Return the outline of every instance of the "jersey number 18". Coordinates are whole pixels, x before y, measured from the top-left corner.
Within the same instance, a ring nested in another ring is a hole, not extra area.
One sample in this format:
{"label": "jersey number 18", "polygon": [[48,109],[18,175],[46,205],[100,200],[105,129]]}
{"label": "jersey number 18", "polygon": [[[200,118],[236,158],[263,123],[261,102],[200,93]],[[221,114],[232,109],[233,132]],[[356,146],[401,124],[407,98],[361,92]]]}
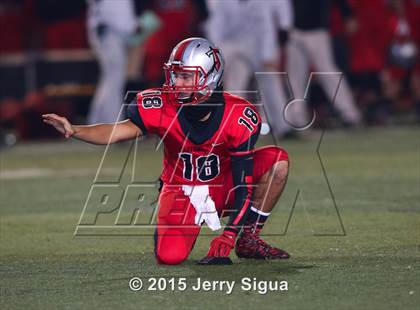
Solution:
{"label": "jersey number 18", "polygon": [[[220,172],[220,161],[218,156],[214,154],[210,154],[206,156],[201,156],[196,159],[195,163],[195,167],[196,173],[198,180],[205,182],[210,180],[216,177]],[[193,174],[194,168],[192,159],[193,157],[191,153],[179,153],[179,157],[183,160],[184,164],[183,174],[184,178],[189,180],[193,180]]]}
{"label": "jersey number 18", "polygon": [[238,121],[238,123],[248,127],[246,128],[252,132],[254,129],[254,128],[250,123],[254,124],[252,125],[257,125],[258,123],[258,119],[257,115],[251,108],[247,107],[246,107],[243,112],[243,114],[245,117],[246,118],[240,117]]}

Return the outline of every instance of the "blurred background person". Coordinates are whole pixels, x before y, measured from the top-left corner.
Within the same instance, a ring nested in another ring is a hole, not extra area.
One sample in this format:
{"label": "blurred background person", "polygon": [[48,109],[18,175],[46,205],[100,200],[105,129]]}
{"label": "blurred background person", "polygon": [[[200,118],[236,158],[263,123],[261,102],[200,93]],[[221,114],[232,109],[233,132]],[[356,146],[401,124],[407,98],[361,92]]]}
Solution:
{"label": "blurred background person", "polygon": [[286,90],[284,82],[286,77],[284,70],[284,53],[286,50],[290,32],[293,26],[293,12],[290,0],[283,0],[281,1],[267,1],[268,11],[272,17],[268,19],[273,23],[276,46],[277,51],[273,59],[264,61],[263,66],[264,73],[257,75],[257,82],[265,108],[271,129],[275,137],[282,139],[297,138],[296,134],[291,125],[285,118],[284,112],[286,105],[290,100],[290,97]]}
{"label": "blurred background person", "polygon": [[[289,70],[291,85],[297,98],[304,88],[310,71],[339,71],[348,76],[352,90],[342,84],[334,105],[340,113],[334,113],[331,103],[331,84],[318,78],[310,87],[308,103],[318,111],[315,127],[331,128],[342,118],[348,123],[357,118],[348,104],[354,97],[368,125],[409,124],[415,120],[415,106],[419,107],[420,119],[420,65],[418,53],[420,38],[420,5],[418,0],[348,0],[348,5],[341,0],[249,1],[208,1],[209,11],[204,0],[135,0],[136,13],[132,12],[132,4],[128,4],[128,18],[117,18],[116,25],[122,24],[122,33],[135,35],[122,35],[129,40],[118,39],[116,32],[106,31],[102,41],[98,36],[105,29],[98,15],[91,19],[91,6],[99,9],[101,3],[118,4],[117,10],[113,10],[110,18],[117,17],[118,11],[132,1],[104,0],[100,1],[74,0],[0,0],[0,123],[0,140],[10,133],[18,140],[56,137],[56,133],[44,128],[39,122],[39,115],[51,110],[84,123],[89,111],[108,112],[115,108],[119,112],[125,90],[137,90],[162,84],[162,67],[175,43],[189,36],[205,36],[201,26],[209,15],[209,25],[216,19],[220,21],[209,29],[208,37],[220,45],[226,44],[226,54],[231,50],[229,63],[232,74],[225,84],[233,91],[253,90],[260,89],[260,98],[255,98],[257,91],[249,92],[249,99],[263,99],[274,134],[283,137],[289,125],[283,121],[282,104],[290,99],[290,94],[275,79],[282,76],[270,73],[285,70],[281,65],[282,58],[298,58],[297,65]],[[107,82],[118,96],[104,104],[116,104],[112,107],[99,108],[100,97],[105,98],[108,87],[104,88],[104,76],[100,60],[109,57],[118,69],[107,75]],[[330,69],[317,65],[317,58],[322,56],[332,62],[331,51],[320,52],[330,41],[333,33],[336,62],[339,68]],[[295,18],[295,31],[287,32],[292,16],[287,8],[275,9],[287,5],[293,5],[293,11],[300,12]],[[149,38],[139,39],[134,27],[148,28]],[[117,48],[99,48],[114,36],[114,42],[125,42]],[[142,24],[135,18],[147,11],[149,18]],[[256,82],[252,78],[255,71],[270,72],[259,76]],[[104,56],[119,50],[121,57]],[[128,41],[138,48],[129,52]],[[252,7],[251,13],[243,12],[241,8]],[[297,75],[298,83],[291,81],[293,74]],[[134,84],[126,86],[127,76]],[[97,44],[89,46],[88,37]],[[279,52],[279,41],[281,49],[286,49],[287,53]],[[112,116],[110,121],[117,120]]]}
{"label": "blurred background person", "polygon": [[411,112],[417,110],[417,121],[420,122],[420,64],[419,57],[420,35],[420,1],[414,0],[390,0],[388,12],[387,16],[389,16],[388,28],[390,32],[388,46],[387,63],[382,75],[383,91],[384,100],[382,104],[383,108],[379,107],[379,112],[385,109],[385,115],[378,113],[373,115],[373,120],[377,123],[382,124],[386,124],[392,121],[392,116],[399,112]]}
{"label": "blurred background person", "polygon": [[207,37],[223,50],[226,60],[226,65],[224,81],[224,87],[226,91],[240,94],[246,97],[244,93],[248,92],[248,100],[252,92],[249,87],[250,82],[256,72],[261,72],[256,77],[261,96],[265,105],[265,115],[275,135],[281,137],[289,132],[290,126],[284,121],[283,110],[287,100],[278,74],[280,57],[277,36],[281,30],[282,37],[287,37],[287,33],[292,25],[293,17],[289,0],[279,1],[236,0],[228,1],[208,0],[207,2],[211,15],[207,25]]}
{"label": "blurred background person", "polygon": [[85,17],[84,13],[86,6],[85,0],[63,1],[59,2],[55,0],[33,0],[39,24],[43,34],[43,45],[46,49],[53,50],[59,49],[64,50],[79,49],[85,47],[87,42],[86,36],[83,30]]}
{"label": "blurred background person", "polygon": [[387,63],[387,47],[390,43],[391,35],[389,20],[390,13],[387,1],[381,0],[374,0],[362,2],[350,0],[350,3],[354,18],[357,20],[358,28],[349,36],[349,44],[351,48],[350,65],[355,96],[360,106],[363,110],[367,123],[369,124],[386,122],[389,109],[389,102],[385,99],[382,86],[381,75]]}
{"label": "blurred background person", "polygon": [[162,67],[164,62],[166,62],[172,50],[177,43],[188,37],[197,36],[201,36],[202,32],[201,27],[207,18],[208,14],[205,0],[178,0],[174,1],[166,0],[150,0],[148,1],[142,1],[141,6],[154,12],[160,21],[160,28],[147,39],[143,46],[143,61],[142,76],[146,83],[145,87],[158,87],[162,85],[164,79]]}
{"label": "blurred background person", "polygon": [[[329,31],[330,16],[332,1],[328,0],[293,0],[294,19],[294,29],[291,33],[287,50],[287,71],[293,92],[294,97],[299,100],[304,98],[310,70],[312,69],[317,72],[325,72],[325,75],[318,75],[317,77],[330,102],[334,104],[334,107],[338,112],[343,122],[347,126],[358,126],[362,121],[362,116],[354,101],[351,91],[344,75],[342,76],[337,93],[336,90],[337,83],[332,82],[330,73],[340,72],[336,65],[334,60],[331,39]],[[299,127],[303,127],[311,123],[307,112],[307,108],[303,103],[290,104],[287,115],[288,120],[293,124]],[[354,32],[357,27],[357,22],[353,19],[351,10],[346,0],[339,0],[334,3],[336,3],[345,19],[346,28],[349,33]]]}
{"label": "blurred background person", "polygon": [[[11,144],[4,140],[5,136],[14,137],[8,140],[13,141],[46,137],[57,137],[53,132],[43,133],[37,120],[39,115],[53,107],[59,110],[65,115],[70,116],[73,111],[74,102],[63,100],[59,102],[53,102],[48,99],[43,88],[49,83],[57,82],[57,76],[48,63],[59,63],[62,58],[76,51],[87,48],[87,41],[85,33],[85,0],[64,1],[44,0],[1,0],[0,5],[0,82],[2,86],[0,90],[0,144]],[[64,72],[60,71],[58,75],[63,76]]]}
{"label": "blurred background person", "polygon": [[349,0],[350,4],[359,27],[349,38],[349,43],[351,52],[350,63],[350,68],[355,97],[363,111],[368,124],[373,125],[385,125],[392,122],[392,115],[399,111],[413,111],[418,99],[419,88],[415,86],[419,70],[418,60],[419,24],[420,16],[419,12],[420,4],[412,0],[374,0],[362,2],[355,0]]}
{"label": "blurred background person", "polygon": [[97,57],[100,68],[100,76],[99,81],[90,109],[87,120],[89,124],[98,123],[107,123],[119,121],[119,116],[123,101],[126,76],[127,58],[130,38],[135,35],[137,25],[134,2],[131,0],[87,0],[88,8],[87,24],[89,41],[94,52]]}

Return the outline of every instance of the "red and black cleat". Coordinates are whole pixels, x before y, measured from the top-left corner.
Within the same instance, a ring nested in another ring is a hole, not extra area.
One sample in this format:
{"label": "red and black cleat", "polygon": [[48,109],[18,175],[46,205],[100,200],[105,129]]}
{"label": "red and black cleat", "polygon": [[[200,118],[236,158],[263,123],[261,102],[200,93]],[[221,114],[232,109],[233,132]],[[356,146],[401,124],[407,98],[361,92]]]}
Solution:
{"label": "red and black cleat", "polygon": [[265,259],[287,259],[291,256],[287,252],[281,249],[271,246],[261,239],[258,233],[243,232],[239,238],[236,243],[235,250],[236,253],[239,258]]}

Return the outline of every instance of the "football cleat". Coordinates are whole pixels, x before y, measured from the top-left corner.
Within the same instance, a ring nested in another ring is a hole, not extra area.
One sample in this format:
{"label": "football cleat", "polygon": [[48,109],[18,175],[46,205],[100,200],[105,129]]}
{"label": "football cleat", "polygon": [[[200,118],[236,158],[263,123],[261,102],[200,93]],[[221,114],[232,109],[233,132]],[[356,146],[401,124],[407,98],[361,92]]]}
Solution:
{"label": "football cleat", "polygon": [[235,248],[236,255],[240,258],[265,259],[287,259],[291,256],[287,252],[281,249],[271,246],[262,239],[260,237],[258,233],[251,233],[242,233],[237,242]]}

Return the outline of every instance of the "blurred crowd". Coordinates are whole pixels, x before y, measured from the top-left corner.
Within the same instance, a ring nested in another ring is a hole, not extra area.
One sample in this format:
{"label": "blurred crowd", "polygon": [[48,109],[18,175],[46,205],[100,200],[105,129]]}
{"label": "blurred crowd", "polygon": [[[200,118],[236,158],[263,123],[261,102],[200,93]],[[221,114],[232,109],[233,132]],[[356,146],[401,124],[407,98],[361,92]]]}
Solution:
{"label": "blurred crowd", "polygon": [[363,125],[387,125],[396,122],[418,122],[420,118],[420,0],[147,0],[0,0],[0,126],[3,133],[12,132],[22,139],[43,136],[47,130],[41,126],[39,115],[45,112],[56,112],[74,119],[91,123],[110,122],[125,117],[119,113],[126,91],[160,86],[164,79],[162,67],[176,43],[187,37],[206,36],[222,49],[227,62],[224,84],[224,88],[256,102],[260,100],[265,104],[263,113],[274,134],[280,138],[292,136],[296,130],[304,128],[314,120],[312,110],[317,114],[314,126],[327,127],[359,127]]}

